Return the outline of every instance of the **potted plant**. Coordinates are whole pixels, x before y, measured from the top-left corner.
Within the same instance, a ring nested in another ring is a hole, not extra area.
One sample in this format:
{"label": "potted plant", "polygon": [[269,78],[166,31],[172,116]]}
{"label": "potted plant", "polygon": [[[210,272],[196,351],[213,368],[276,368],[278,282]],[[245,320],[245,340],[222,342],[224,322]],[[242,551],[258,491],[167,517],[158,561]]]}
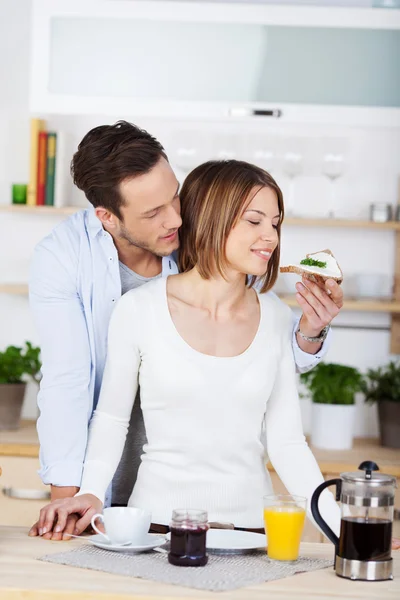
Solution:
{"label": "potted plant", "polygon": [[362,388],[366,402],[371,403],[377,402],[381,443],[384,447],[400,448],[400,360],[390,362],[386,365],[375,369],[369,369],[364,377]]}
{"label": "potted plant", "polygon": [[299,376],[301,380],[309,391],[312,399],[312,409],[311,442],[313,446],[326,449],[344,450],[352,448],[355,411],[355,394],[361,390],[362,384],[362,375],[356,368],[332,363],[320,363],[312,370]]}
{"label": "potted plant", "polygon": [[13,346],[9,346],[2,352],[0,352],[0,430],[10,430],[19,428],[22,407],[26,386],[26,378],[29,377],[38,383],[39,379],[38,376],[41,366],[39,358],[40,349],[33,346],[30,342],[26,342],[25,348]]}

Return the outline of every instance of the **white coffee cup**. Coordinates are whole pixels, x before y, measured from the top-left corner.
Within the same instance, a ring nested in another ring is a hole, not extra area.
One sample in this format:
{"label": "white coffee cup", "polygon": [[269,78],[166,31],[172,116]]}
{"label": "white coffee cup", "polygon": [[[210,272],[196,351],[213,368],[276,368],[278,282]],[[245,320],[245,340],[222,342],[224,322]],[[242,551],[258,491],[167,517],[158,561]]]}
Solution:
{"label": "white coffee cup", "polygon": [[[102,514],[99,513],[94,515],[91,520],[91,524],[94,530],[112,544],[125,544],[129,542],[133,544],[140,544],[145,538],[149,530],[151,522],[151,513],[143,509],[131,507],[110,507],[104,509]],[[101,520],[104,524],[106,533],[101,532],[94,523],[97,519]]]}

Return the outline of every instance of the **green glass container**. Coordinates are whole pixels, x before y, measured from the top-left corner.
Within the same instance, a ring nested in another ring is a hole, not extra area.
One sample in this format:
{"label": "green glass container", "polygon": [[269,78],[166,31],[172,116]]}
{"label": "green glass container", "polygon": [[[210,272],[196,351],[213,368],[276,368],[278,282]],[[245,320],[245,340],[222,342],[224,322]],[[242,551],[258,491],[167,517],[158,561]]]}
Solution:
{"label": "green glass container", "polygon": [[27,196],[27,185],[25,184],[12,184],[12,203],[15,204],[26,204]]}

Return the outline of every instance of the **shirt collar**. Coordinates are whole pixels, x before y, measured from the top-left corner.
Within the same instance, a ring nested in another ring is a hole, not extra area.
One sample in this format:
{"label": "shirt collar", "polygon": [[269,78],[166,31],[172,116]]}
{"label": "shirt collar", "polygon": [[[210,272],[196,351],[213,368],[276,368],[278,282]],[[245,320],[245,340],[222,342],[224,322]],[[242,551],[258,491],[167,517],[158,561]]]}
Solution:
{"label": "shirt collar", "polygon": [[104,231],[101,221],[96,216],[94,207],[91,204],[87,211],[87,223],[88,223],[87,227],[90,237],[95,238],[99,233]]}

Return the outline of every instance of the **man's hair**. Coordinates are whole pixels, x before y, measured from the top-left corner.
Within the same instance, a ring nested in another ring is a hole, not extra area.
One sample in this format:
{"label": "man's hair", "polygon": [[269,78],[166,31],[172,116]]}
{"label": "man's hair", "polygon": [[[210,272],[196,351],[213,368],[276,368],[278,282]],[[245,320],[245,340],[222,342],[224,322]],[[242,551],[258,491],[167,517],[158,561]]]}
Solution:
{"label": "man's hair", "polygon": [[[272,288],[278,276],[280,253],[280,229],[284,214],[283,199],[281,190],[271,175],[259,167],[242,161],[233,160],[209,161],[195,168],[187,177],[180,192],[182,223],[180,239],[179,264],[182,273],[196,267],[203,278],[210,279],[217,272],[223,276],[228,265],[225,250],[227,238],[232,229],[236,224],[251,199],[250,193],[256,188],[268,187],[274,190],[277,196],[280,217],[277,229],[279,243],[269,262],[266,274],[259,280],[261,292],[265,292]],[[249,284],[253,286],[257,278],[252,276]]]}
{"label": "man's hair", "polygon": [[148,173],[162,157],[167,158],[163,146],[152,136],[146,131],[126,121],[121,120],[112,125],[99,126],[89,131],[81,141],[71,163],[71,172],[75,185],[84,192],[86,197],[94,207],[103,207],[111,212],[121,220],[123,220],[120,208],[125,204],[120,192],[120,183],[124,180]]}

